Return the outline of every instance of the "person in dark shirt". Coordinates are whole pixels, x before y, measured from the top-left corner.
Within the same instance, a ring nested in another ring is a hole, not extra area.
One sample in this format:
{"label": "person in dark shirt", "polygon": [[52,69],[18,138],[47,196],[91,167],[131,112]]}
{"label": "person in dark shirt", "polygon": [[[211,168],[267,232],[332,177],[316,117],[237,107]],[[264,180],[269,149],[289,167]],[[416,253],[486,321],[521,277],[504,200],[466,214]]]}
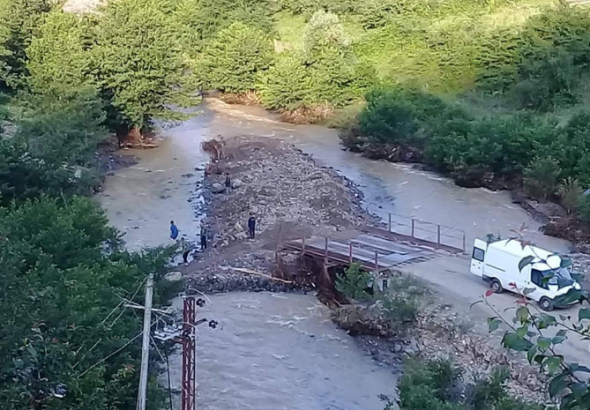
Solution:
{"label": "person in dark shirt", "polygon": [[174,221],[170,221],[170,237],[172,240],[176,240],[178,237],[179,232],[178,229],[174,223]]}
{"label": "person in dark shirt", "polygon": [[225,187],[229,189],[231,188],[231,179],[228,173],[226,171],[225,176]]}
{"label": "person in dark shirt", "polygon": [[249,238],[251,239],[255,239],[255,232],[256,224],[256,220],[253,214],[251,212],[248,220],[248,224]]}
{"label": "person in dark shirt", "polygon": [[207,247],[207,232],[205,224],[202,222],[201,221],[200,232],[200,238],[201,250],[204,251]]}

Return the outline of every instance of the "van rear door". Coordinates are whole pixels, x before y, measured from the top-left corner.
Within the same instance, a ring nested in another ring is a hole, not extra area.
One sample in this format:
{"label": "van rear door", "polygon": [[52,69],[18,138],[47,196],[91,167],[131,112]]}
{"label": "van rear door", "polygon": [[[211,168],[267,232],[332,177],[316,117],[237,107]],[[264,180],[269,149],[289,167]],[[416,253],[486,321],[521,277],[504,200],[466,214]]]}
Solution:
{"label": "van rear door", "polygon": [[487,242],[477,239],[474,241],[474,246],[472,254],[471,265],[471,273],[480,277],[484,276],[484,262],[487,249]]}

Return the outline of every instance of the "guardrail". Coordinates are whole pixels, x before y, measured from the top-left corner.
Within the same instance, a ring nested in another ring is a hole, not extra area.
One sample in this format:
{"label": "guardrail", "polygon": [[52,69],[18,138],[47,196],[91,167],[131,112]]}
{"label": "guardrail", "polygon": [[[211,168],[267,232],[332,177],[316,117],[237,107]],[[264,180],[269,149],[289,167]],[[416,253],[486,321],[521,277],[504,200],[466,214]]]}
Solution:
{"label": "guardrail", "polygon": [[381,215],[385,222],[386,228],[389,232],[410,237],[418,240],[425,241],[455,248],[466,251],[466,236],[465,232],[459,229],[418,219],[389,213],[385,215]]}

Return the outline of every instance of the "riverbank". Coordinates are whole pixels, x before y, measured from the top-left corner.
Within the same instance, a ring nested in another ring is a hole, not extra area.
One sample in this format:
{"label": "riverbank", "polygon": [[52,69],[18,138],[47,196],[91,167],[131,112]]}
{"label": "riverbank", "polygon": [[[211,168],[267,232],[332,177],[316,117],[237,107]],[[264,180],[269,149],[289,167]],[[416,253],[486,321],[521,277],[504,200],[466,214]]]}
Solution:
{"label": "riverbank", "polygon": [[[179,269],[192,287],[206,294],[224,293],[237,291],[316,292],[318,285],[316,276],[302,265],[298,255],[281,254],[281,259],[277,264],[276,251],[279,241],[313,235],[346,235],[346,231],[366,222],[370,217],[362,207],[362,195],[352,183],[328,168],[322,167],[285,141],[269,138],[240,136],[219,141],[219,158],[211,162],[203,186],[208,215],[205,221],[211,231],[211,248],[202,253],[198,253],[195,261]],[[435,300],[426,304],[415,325],[405,333],[381,334],[374,329],[354,333],[357,345],[377,362],[399,372],[405,358],[414,354],[427,359],[450,358],[469,370],[465,376],[466,382],[473,382],[477,377],[489,373],[496,365],[506,365],[512,370],[513,378],[508,385],[510,393],[534,401],[545,401],[543,377],[522,358],[504,350],[496,338],[491,338],[480,324],[485,324],[485,317],[465,313],[470,308],[442,302],[445,294],[436,294]],[[251,212],[259,219],[259,234],[255,240],[247,239],[246,222]],[[353,307],[332,310],[335,318]],[[230,188],[224,186],[226,173],[230,178]],[[339,318],[335,322],[344,329],[349,330]],[[364,321],[361,317],[352,320]]]}

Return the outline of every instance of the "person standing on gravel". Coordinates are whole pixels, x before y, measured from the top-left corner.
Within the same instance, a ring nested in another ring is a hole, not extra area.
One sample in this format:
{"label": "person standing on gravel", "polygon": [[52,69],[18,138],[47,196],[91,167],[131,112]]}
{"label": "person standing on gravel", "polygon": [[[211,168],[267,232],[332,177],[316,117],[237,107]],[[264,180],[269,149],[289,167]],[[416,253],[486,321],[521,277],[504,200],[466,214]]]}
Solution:
{"label": "person standing on gravel", "polygon": [[249,238],[251,239],[255,239],[255,235],[256,219],[253,214],[254,213],[250,213],[250,216],[248,220],[248,224]]}
{"label": "person standing on gravel", "polygon": [[231,179],[228,173],[226,171],[225,176],[225,187],[228,189],[232,188],[231,187]]}
{"label": "person standing on gravel", "polygon": [[204,251],[207,247],[207,231],[204,222],[201,222],[200,231],[200,237],[201,251]]}
{"label": "person standing on gravel", "polygon": [[170,221],[170,237],[172,240],[176,240],[178,237],[179,232],[178,229],[174,223],[174,221]]}
{"label": "person standing on gravel", "polygon": [[190,252],[190,248],[191,248],[189,243],[183,236],[180,241],[182,251],[182,255],[184,263],[187,264],[188,264],[188,257]]}

